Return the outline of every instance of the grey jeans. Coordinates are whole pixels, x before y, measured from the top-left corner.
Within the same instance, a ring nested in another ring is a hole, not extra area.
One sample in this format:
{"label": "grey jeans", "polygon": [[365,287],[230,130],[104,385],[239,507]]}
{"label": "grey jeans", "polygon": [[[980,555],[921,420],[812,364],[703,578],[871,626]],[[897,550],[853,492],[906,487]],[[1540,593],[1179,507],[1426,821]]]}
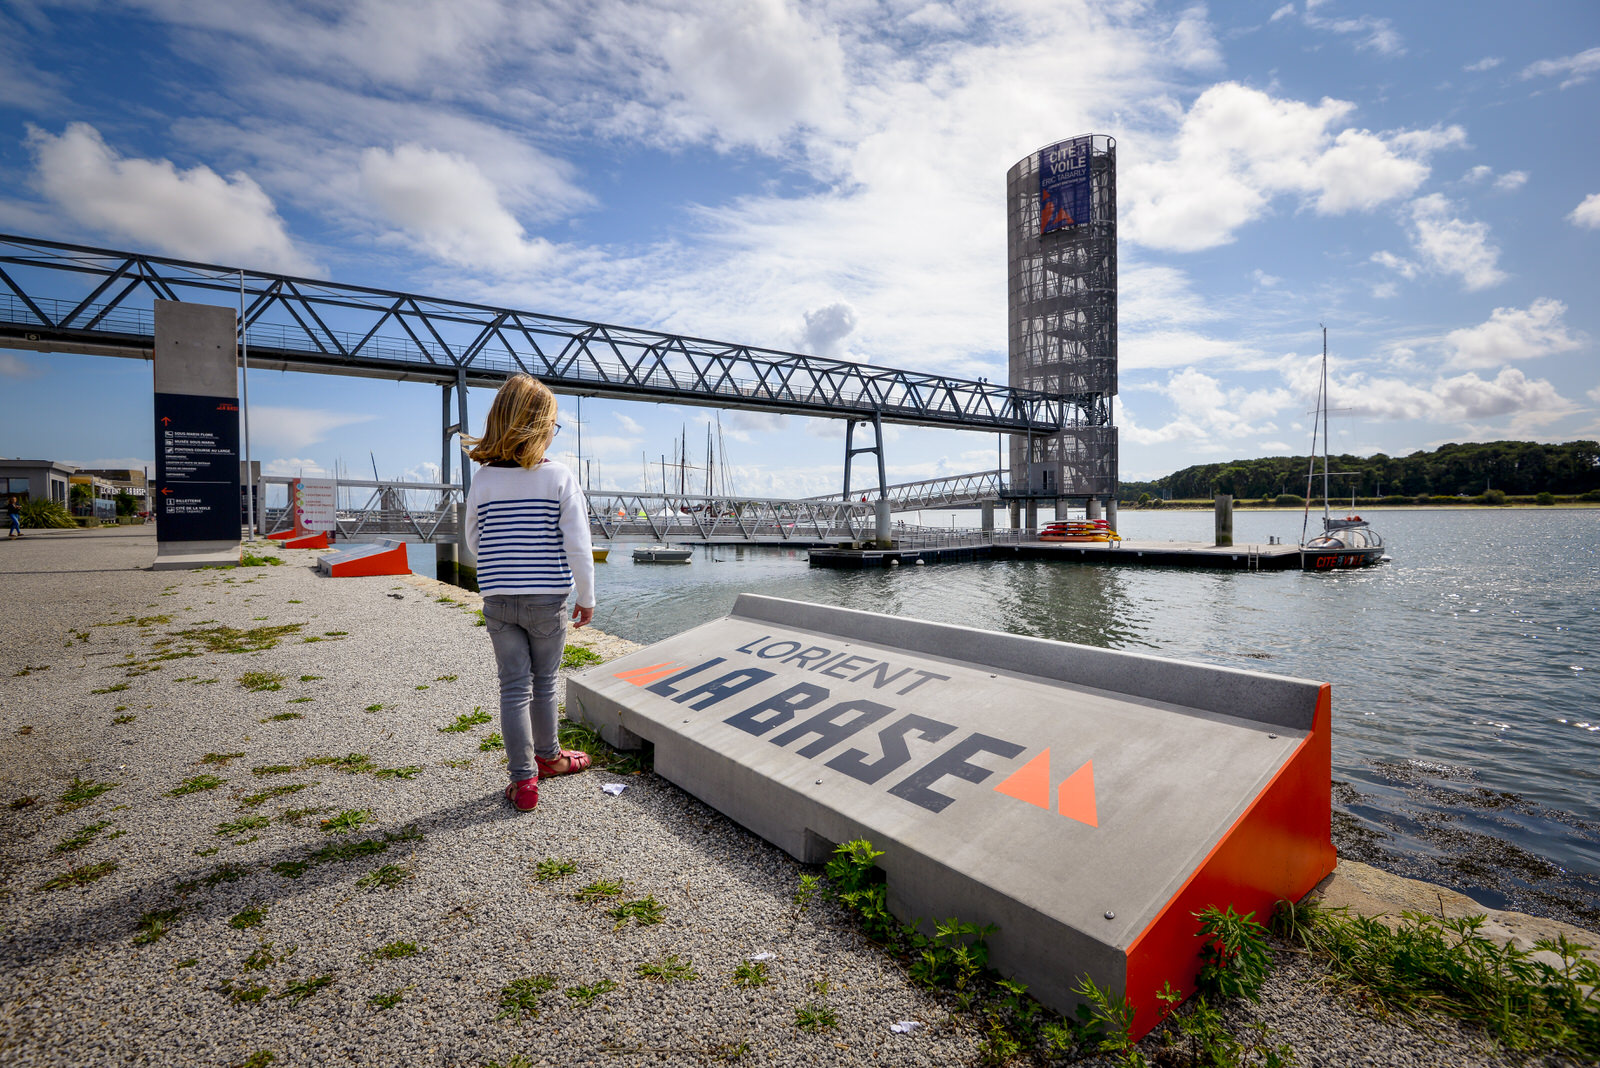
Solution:
{"label": "grey jeans", "polygon": [[486,595],[483,612],[496,657],[499,677],[501,731],[509,760],[510,779],[514,782],[536,777],[535,755],[551,761],[560,755],[557,732],[557,672],[564,649],[566,595]]}

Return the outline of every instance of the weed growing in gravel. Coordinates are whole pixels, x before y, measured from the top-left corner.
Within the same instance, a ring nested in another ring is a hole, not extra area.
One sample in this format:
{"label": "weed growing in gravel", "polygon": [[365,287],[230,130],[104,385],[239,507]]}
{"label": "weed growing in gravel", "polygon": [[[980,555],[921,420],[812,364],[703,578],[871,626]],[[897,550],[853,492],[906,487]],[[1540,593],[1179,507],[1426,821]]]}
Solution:
{"label": "weed growing in gravel", "polygon": [[414,686],[414,690],[426,690],[431,687],[427,684],[419,684]]}
{"label": "weed growing in gravel", "polygon": [[458,769],[464,769],[471,766],[473,762],[471,757],[464,758],[445,760],[441,762],[447,766]]}
{"label": "weed growing in gravel", "polygon": [[272,775],[291,773],[298,769],[297,766],[289,765],[265,765],[261,766],[256,766],[251,769],[253,775],[260,777]]}
{"label": "weed growing in gravel", "polygon": [[480,742],[479,750],[483,752],[490,752],[504,750],[505,746],[502,736],[499,732],[493,732]]}
{"label": "weed growing in gravel", "polygon": [[322,676],[307,674],[302,674],[297,681],[304,682],[315,681],[323,679]]}
{"label": "weed growing in gravel", "polygon": [[607,915],[616,920],[615,929],[626,925],[629,920],[633,920],[638,926],[647,926],[660,923],[664,918],[666,907],[651,895],[641,899],[625,902],[608,911]]}
{"label": "weed growing in gravel", "polygon": [[[1314,910],[1287,935],[1328,962],[1336,978],[1356,985],[1382,1007],[1403,1012],[1433,1011],[1480,1024],[1512,1051],[1556,1051],[1590,1064],[1600,1060],[1600,963],[1581,954],[1585,948],[1562,937],[1539,940],[1531,951],[1500,944],[1482,934],[1486,916],[1447,919],[1406,911],[1393,931],[1381,920],[1329,910]],[[1553,954],[1560,964],[1534,957],[1535,952]]]}
{"label": "weed growing in gravel", "polygon": [[382,711],[385,706],[379,702],[366,707],[364,711],[371,713]]}
{"label": "weed growing in gravel", "polygon": [[259,722],[263,723],[296,720],[304,718],[301,713],[291,712],[285,712],[260,719]]}
{"label": "weed growing in gravel", "polygon": [[324,632],[325,636],[333,638],[340,638],[348,635],[349,632],[339,630],[331,631]]}
{"label": "weed growing in gravel", "polygon": [[620,896],[623,889],[623,884],[621,880],[597,880],[577,891],[574,896],[579,902],[593,902],[608,897]]}
{"label": "weed growing in gravel", "polygon": [[268,816],[250,815],[235,821],[220,823],[216,825],[215,834],[227,837],[266,827],[272,822]]}
{"label": "weed growing in gravel", "polygon": [[556,978],[549,974],[540,974],[531,977],[515,980],[501,989],[498,1003],[500,1010],[495,1019],[510,1018],[519,1021],[524,1017],[537,1018],[539,1014],[538,998],[558,985]]}
{"label": "weed growing in gravel", "polygon": [[314,784],[298,783],[291,783],[269,788],[259,793],[242,798],[240,802],[242,807],[257,807],[269,800],[303,790]]}
{"label": "weed growing in gravel", "polygon": [[479,627],[486,627],[486,621],[482,609],[474,609],[474,626]]}
{"label": "weed growing in gravel", "polygon": [[211,888],[225,882],[236,882],[249,872],[248,867],[229,863],[221,865],[206,875],[196,880],[187,880],[179,882],[176,887],[179,893],[186,894],[200,886]]}
{"label": "weed growing in gravel", "polygon": [[267,555],[262,556],[247,552],[241,553],[240,567],[273,566],[280,566],[284,562],[279,557]]}
{"label": "weed growing in gravel", "polygon": [[602,663],[604,658],[587,647],[568,644],[564,646],[563,654],[560,664],[560,668],[573,668]]}
{"label": "weed growing in gravel", "polygon": [[636,966],[635,973],[640,978],[669,984],[679,982],[695,981],[698,977],[692,966],[692,961],[684,960],[672,953],[658,960],[643,962]]}
{"label": "weed growing in gravel", "polygon": [[265,1068],[276,1060],[276,1054],[272,1051],[263,1049],[255,1051],[244,1060],[231,1068]]}
{"label": "weed growing in gravel", "polygon": [[267,913],[267,908],[254,902],[228,920],[229,925],[234,928],[242,930],[260,926],[265,920]]}
{"label": "weed growing in gravel", "polygon": [[733,984],[750,987],[766,985],[770,979],[768,963],[764,961],[748,961],[743,961],[733,970],[732,977]]}
{"label": "weed growing in gravel", "polygon": [[450,682],[457,681],[458,676],[454,674],[445,675],[437,676],[434,681],[439,682]]}
{"label": "weed growing in gravel", "polygon": [[394,889],[403,883],[411,874],[410,869],[402,865],[386,864],[356,879],[357,889]]}
{"label": "weed growing in gravel", "polygon": [[718,1043],[707,1048],[706,1053],[714,1059],[729,1062],[738,1061],[750,1053],[751,1049],[748,1041]]}
{"label": "weed growing in gravel", "polygon": [[27,736],[33,734],[33,729],[31,725],[24,725],[18,728],[17,734],[20,736]]}
{"label": "weed growing in gravel", "polygon": [[214,855],[219,851],[220,847],[211,847],[206,849],[196,848],[191,851],[193,855],[201,857],[208,857]]}
{"label": "weed growing in gravel", "polygon": [[413,987],[408,986],[399,989],[369,997],[368,1004],[376,1011],[384,1011],[400,1003],[404,994]]}
{"label": "weed growing in gravel", "polygon": [[226,784],[227,780],[208,774],[205,774],[184,779],[181,785],[167,792],[167,796],[176,797],[183,796],[193,793],[211,790]]}
{"label": "weed growing in gravel", "polygon": [[[225,980],[219,989],[235,1003],[259,1003],[271,992],[266,985],[235,985]],[[269,1062],[262,1061],[258,1063],[264,1064]]]}
{"label": "weed growing in gravel", "polygon": [[150,911],[141,915],[137,923],[137,931],[132,940],[133,944],[142,945],[156,942],[169,932],[185,909],[181,906],[173,909]]}
{"label": "weed growing in gravel", "polygon": [[386,851],[389,846],[388,842],[382,839],[364,839],[356,842],[342,842],[330,844],[310,853],[307,858],[309,862],[316,864],[345,861],[378,855]]}
{"label": "weed growing in gravel", "polygon": [[129,688],[128,683],[117,683],[107,687],[94,689],[89,692],[92,694],[104,694],[124,691]]}
{"label": "weed growing in gravel", "polygon": [[563,991],[564,995],[581,1007],[589,1007],[598,997],[618,989],[618,984],[613,980],[606,978],[587,985],[577,985],[567,988]]}
{"label": "weed growing in gravel", "polygon": [[69,837],[64,838],[53,847],[53,852],[71,852],[85,847],[91,843],[100,832],[112,824],[108,821],[101,821],[83,827]]}
{"label": "weed growing in gravel", "polygon": [[418,955],[426,948],[413,942],[401,940],[396,940],[372,950],[369,955],[372,959],[391,960],[402,959]]}
{"label": "weed growing in gravel", "polygon": [[113,861],[103,861],[98,863],[74,867],[42,884],[37,888],[41,890],[54,890],[88,885],[118,870],[118,864]]}
{"label": "weed growing in gravel", "polygon": [[236,679],[240,685],[250,691],[259,692],[280,690],[285,680],[285,676],[276,672],[256,671],[243,674]]}
{"label": "weed growing in gravel", "polygon": [[58,798],[57,815],[62,814],[82,807],[102,794],[121,784],[113,782],[97,782],[91,779],[86,780],[74,775],[73,781],[65,792]]}
{"label": "weed growing in gravel", "polygon": [[247,970],[265,970],[276,964],[286,961],[297,952],[298,946],[293,944],[282,955],[274,955],[273,950],[276,943],[258,937],[258,946],[243,963],[243,967]]}
{"label": "weed growing in gravel", "polygon": [[209,752],[198,762],[202,764],[210,764],[224,766],[228,766],[233,759],[242,758],[245,754],[241,752],[237,752],[222,754]]}
{"label": "weed growing in gravel", "polygon": [[483,712],[480,706],[474,708],[473,712],[459,714],[454,723],[448,726],[438,728],[439,732],[446,733],[456,733],[468,731],[474,727],[491,721],[492,717],[489,713]]}
{"label": "weed growing in gravel", "polygon": [[307,696],[301,696],[303,697],[292,698],[286,703],[309,703],[314,701],[314,698]]}
{"label": "weed growing in gravel", "polygon": [[135,714],[124,714],[113,717],[113,724],[126,724],[134,722],[137,717]]}
{"label": "weed growing in gravel", "polygon": [[8,806],[11,810],[16,811],[30,806],[37,802],[39,796],[35,795],[24,795],[16,798],[9,802]]}
{"label": "weed growing in gravel", "polygon": [[417,776],[423,770],[422,766],[410,765],[401,767],[376,769],[373,773],[375,778],[384,779],[396,778],[409,780]]}
{"label": "weed growing in gravel", "polygon": [[336,771],[349,774],[356,774],[374,771],[376,767],[367,755],[358,753],[351,753],[345,756],[321,756],[308,758],[303,762],[302,767],[329,767]]}
{"label": "weed growing in gravel", "polygon": [[205,646],[208,652],[217,653],[236,654],[261,651],[274,648],[281,638],[298,633],[305,624],[296,623],[252,628],[244,630],[221,625],[205,629],[195,627],[172,633],[171,638],[184,639]]}
{"label": "weed growing in gravel", "polygon": [[831,1029],[837,1026],[837,1017],[833,1010],[825,1005],[817,1002],[811,1002],[794,1010],[796,1026],[802,1030],[813,1031],[824,1029]]}
{"label": "weed growing in gravel", "polygon": [[285,861],[272,864],[270,870],[283,877],[293,879],[299,878],[311,866],[309,862],[303,861]]}
{"label": "weed growing in gravel", "polygon": [[302,980],[290,984],[281,992],[273,996],[273,1000],[289,999],[291,1006],[297,1006],[315,993],[331,984],[334,980],[334,974],[329,973]]}
{"label": "weed growing in gravel", "polygon": [[199,963],[199,958],[186,958],[175,963],[174,967],[179,968],[187,968],[195,966]]}
{"label": "weed growing in gravel", "polygon": [[373,818],[371,809],[365,810],[345,810],[336,815],[320,821],[320,826],[324,833],[341,834],[348,834]]}
{"label": "weed growing in gravel", "polygon": [[547,858],[536,863],[534,873],[537,880],[541,882],[547,882],[562,878],[577,871],[577,863],[569,859]]}

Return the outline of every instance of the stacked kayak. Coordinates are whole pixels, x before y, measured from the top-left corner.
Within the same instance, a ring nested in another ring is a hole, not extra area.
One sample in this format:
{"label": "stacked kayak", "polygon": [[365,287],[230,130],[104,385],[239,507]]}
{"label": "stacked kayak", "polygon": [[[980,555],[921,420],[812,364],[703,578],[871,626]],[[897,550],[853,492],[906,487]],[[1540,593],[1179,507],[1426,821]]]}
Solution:
{"label": "stacked kayak", "polygon": [[1096,542],[1105,543],[1122,540],[1117,533],[1109,529],[1108,521],[1104,519],[1086,520],[1061,521],[1049,524],[1040,530],[1039,540],[1044,541],[1073,542]]}

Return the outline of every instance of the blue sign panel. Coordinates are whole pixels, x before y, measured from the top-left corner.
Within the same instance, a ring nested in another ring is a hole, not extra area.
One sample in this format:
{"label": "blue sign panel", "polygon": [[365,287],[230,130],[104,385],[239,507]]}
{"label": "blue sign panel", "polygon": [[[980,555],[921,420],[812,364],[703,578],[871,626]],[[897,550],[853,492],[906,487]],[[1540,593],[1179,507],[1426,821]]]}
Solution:
{"label": "blue sign panel", "polygon": [[1040,234],[1076,225],[1089,220],[1091,209],[1090,165],[1092,136],[1086,135],[1058,143],[1040,151],[1039,163],[1040,195]]}
{"label": "blue sign panel", "polygon": [[154,509],[160,541],[239,541],[240,534],[239,409],[235,398],[156,392],[155,396],[156,477]]}

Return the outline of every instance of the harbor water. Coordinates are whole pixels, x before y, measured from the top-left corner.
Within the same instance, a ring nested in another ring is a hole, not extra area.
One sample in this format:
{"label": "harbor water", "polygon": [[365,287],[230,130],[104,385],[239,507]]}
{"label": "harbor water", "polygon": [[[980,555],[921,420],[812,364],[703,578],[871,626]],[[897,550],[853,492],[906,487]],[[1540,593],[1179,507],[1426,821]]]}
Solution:
{"label": "harbor water", "polygon": [[[1600,930],[1600,510],[1383,510],[1367,517],[1384,537],[1393,561],[1375,568],[1339,573],[1251,572],[1001,560],[881,570],[842,571],[808,568],[805,549],[699,546],[691,565],[635,565],[624,542],[598,570],[598,628],[648,643],[725,614],[743,591],[1331,682],[1334,701],[1335,838],[1342,855],[1461,889],[1486,905],[1555,915]],[[1127,510],[1119,518],[1123,536],[1141,540],[1210,541],[1211,513]],[[1237,511],[1234,543],[1300,540],[1299,511]],[[958,510],[896,517],[926,527],[975,527],[978,513]]]}

